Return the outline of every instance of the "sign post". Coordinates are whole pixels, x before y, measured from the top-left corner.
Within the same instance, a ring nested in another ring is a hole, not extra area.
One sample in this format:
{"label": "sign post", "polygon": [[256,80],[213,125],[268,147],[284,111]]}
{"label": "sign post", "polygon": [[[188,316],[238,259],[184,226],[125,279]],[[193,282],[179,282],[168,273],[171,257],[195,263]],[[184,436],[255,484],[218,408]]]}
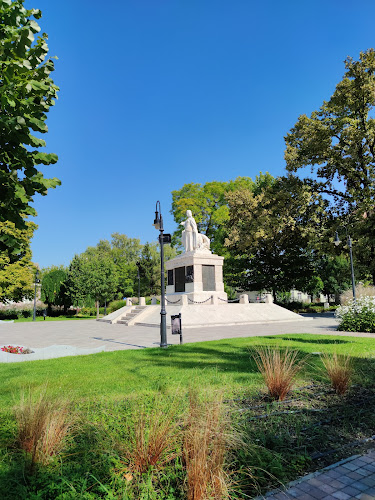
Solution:
{"label": "sign post", "polygon": [[171,330],[172,335],[180,335],[180,344],[183,344],[182,330],[181,317],[181,313],[177,314],[179,315],[171,315]]}

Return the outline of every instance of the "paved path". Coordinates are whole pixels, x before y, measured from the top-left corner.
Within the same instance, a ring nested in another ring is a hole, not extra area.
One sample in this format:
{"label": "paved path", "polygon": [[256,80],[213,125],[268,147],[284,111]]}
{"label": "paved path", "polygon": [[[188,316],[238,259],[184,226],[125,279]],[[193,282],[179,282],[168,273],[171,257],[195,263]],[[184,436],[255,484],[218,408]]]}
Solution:
{"label": "paved path", "polygon": [[[0,345],[13,344],[37,348],[55,345],[68,345],[85,348],[92,348],[103,346],[109,351],[127,349],[135,349],[158,346],[160,342],[160,333],[158,328],[137,326],[128,327],[124,325],[116,324],[112,325],[94,320],[68,320],[66,321],[52,321],[8,324],[0,322]],[[352,335],[375,338],[375,334],[357,334],[336,332],[337,321],[331,316],[315,316],[311,321],[284,322],[261,324],[196,328],[186,329],[183,333],[184,343],[211,340],[215,340],[253,336],[262,336],[291,333],[305,333],[329,335]],[[179,343],[179,336],[172,336],[168,329],[168,343],[175,344]]]}
{"label": "paved path", "polygon": [[272,492],[257,499],[278,500],[288,500],[292,499],[305,500],[347,500],[352,499],[371,500],[375,500],[375,450],[363,455],[357,455],[344,460],[289,484],[284,491]]}

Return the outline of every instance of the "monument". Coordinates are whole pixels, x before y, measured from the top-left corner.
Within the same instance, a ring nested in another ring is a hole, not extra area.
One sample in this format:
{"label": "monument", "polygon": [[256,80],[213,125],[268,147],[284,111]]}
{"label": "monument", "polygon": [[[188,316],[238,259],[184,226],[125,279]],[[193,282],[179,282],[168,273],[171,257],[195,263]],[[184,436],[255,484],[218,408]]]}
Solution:
{"label": "monument", "polygon": [[208,237],[198,232],[197,224],[189,209],[186,213],[187,219],[180,224],[185,227],[182,233],[182,241],[185,251],[176,257],[166,262],[167,278],[166,294],[167,298],[167,303],[181,303],[181,305],[196,304],[222,304],[227,303],[227,295],[224,290],[223,275],[223,265],[224,257],[213,254],[210,249],[210,241]]}
{"label": "monument", "polygon": [[[227,296],[224,290],[223,277],[223,265],[224,257],[213,254],[210,249],[210,241],[208,237],[199,233],[196,221],[192,215],[191,209],[186,211],[186,220],[180,223],[184,228],[182,232],[182,243],[185,251],[165,264],[167,275],[166,298],[167,328],[170,328],[171,318],[181,315],[183,329],[196,328],[207,326],[217,326],[242,325],[258,323],[286,321],[306,320],[293,312],[272,303],[249,303],[248,294],[241,295],[238,303],[228,303]],[[128,326],[137,325],[160,327],[160,305],[156,304],[156,298],[153,299],[151,305],[146,306],[143,297],[141,303],[135,307],[130,303],[100,320],[105,322],[123,324]]]}

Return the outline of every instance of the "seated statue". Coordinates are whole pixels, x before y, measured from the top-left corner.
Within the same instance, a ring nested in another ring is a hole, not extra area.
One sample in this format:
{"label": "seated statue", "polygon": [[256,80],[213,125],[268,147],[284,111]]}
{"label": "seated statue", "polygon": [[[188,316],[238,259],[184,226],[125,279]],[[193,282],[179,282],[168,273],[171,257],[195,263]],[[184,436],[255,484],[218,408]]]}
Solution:
{"label": "seated statue", "polygon": [[210,252],[210,242],[209,238],[205,235],[198,232],[197,224],[192,214],[191,210],[187,210],[186,214],[187,218],[186,220],[180,223],[180,224],[184,226],[184,230],[182,232],[182,243],[185,248],[185,252],[198,251],[206,251]]}

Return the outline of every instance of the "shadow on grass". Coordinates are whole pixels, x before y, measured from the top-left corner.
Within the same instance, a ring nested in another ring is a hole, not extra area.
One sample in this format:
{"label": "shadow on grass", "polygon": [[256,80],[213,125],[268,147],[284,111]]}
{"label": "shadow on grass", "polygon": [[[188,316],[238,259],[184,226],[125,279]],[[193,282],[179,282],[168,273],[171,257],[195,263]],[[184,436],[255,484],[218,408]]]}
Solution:
{"label": "shadow on grass", "polygon": [[309,339],[305,339],[298,337],[292,337],[280,336],[276,337],[272,336],[266,336],[262,338],[278,340],[279,339],[287,341],[299,342],[303,343],[312,344],[340,344],[353,343],[353,341],[347,340],[339,340],[323,339],[313,340]]}

